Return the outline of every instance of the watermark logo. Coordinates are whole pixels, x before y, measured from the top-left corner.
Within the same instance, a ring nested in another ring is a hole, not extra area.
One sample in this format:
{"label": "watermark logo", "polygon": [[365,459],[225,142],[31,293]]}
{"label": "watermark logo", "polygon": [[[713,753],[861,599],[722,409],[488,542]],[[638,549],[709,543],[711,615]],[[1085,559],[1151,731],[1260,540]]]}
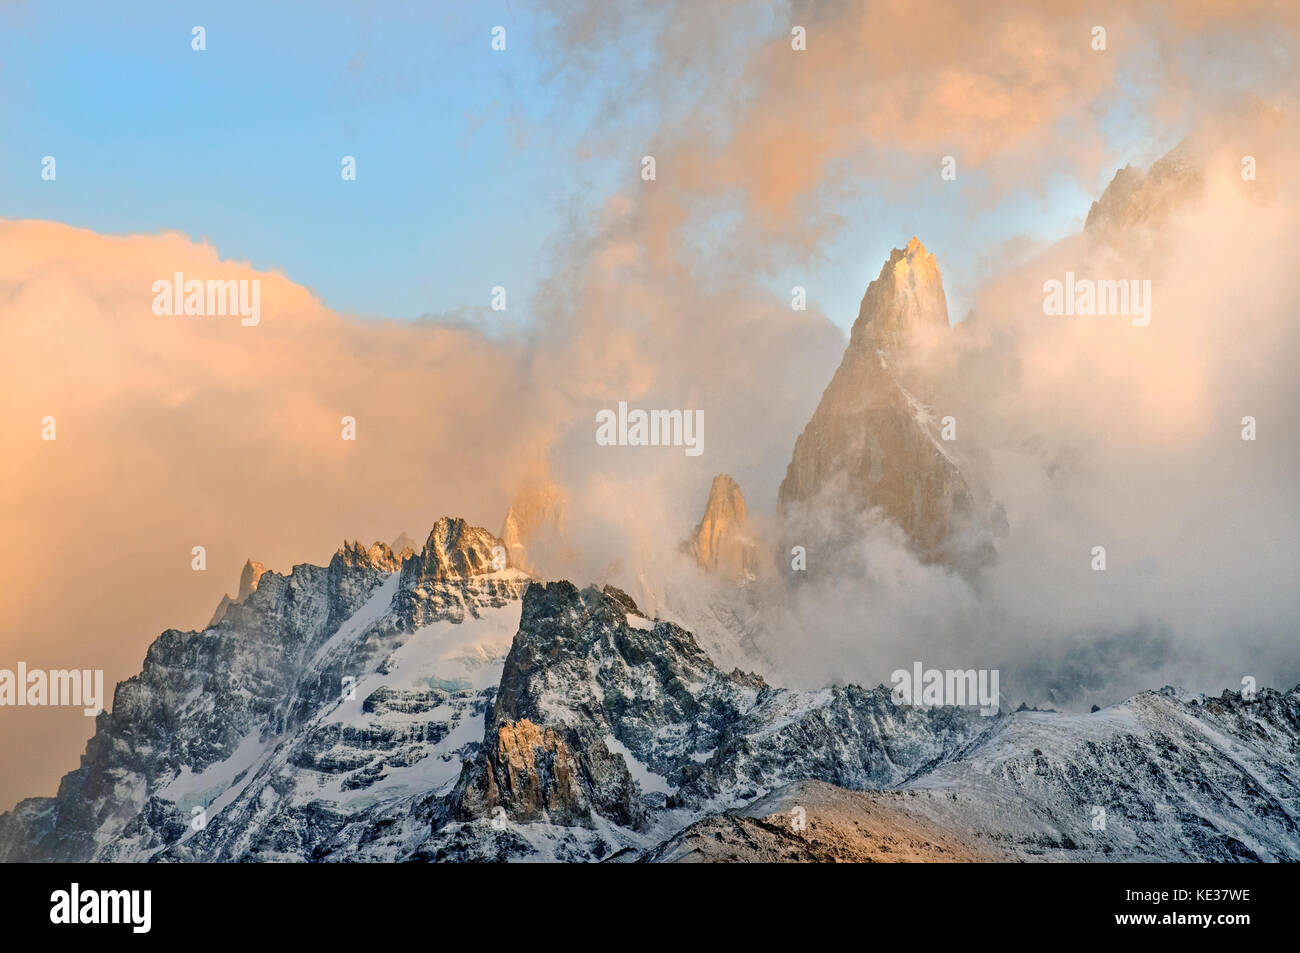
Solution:
{"label": "watermark logo", "polygon": [[93,717],[102,712],[104,674],[102,670],[52,670],[28,669],[27,663],[19,661],[16,670],[0,669],[0,707],[10,706],[21,707],[83,707],[84,716]]}
{"label": "watermark logo", "polygon": [[603,409],[596,414],[596,443],[600,446],[683,446],[685,455],[691,457],[700,456],[703,452],[703,410],[655,410],[629,409],[626,401],[620,401],[617,410]]}
{"label": "watermark logo", "polygon": [[1064,282],[1052,279],[1043,284],[1043,313],[1049,316],[1130,316],[1132,326],[1145,327],[1151,322],[1151,280],[1076,279],[1074,272],[1067,270]]}
{"label": "watermark logo", "polygon": [[97,924],[127,924],[132,926],[132,932],[139,934],[149,933],[151,926],[152,895],[150,890],[118,890],[82,891],[78,883],[73,882],[68,890],[54,891],[51,895],[50,923],[58,925]]}
{"label": "watermark logo", "polygon": [[982,716],[990,716],[998,714],[1000,693],[999,688],[1000,670],[950,670],[924,669],[922,663],[917,660],[911,670],[895,670],[890,678],[894,686],[891,697],[895,704],[919,707],[939,707],[944,706],[965,707],[978,705]]}
{"label": "watermark logo", "polygon": [[176,272],[171,280],[165,278],[154,281],[152,287],[155,296],[151,307],[156,316],[219,316],[240,315],[242,326],[256,326],[260,320],[260,279],[214,280],[185,279],[182,272]]}

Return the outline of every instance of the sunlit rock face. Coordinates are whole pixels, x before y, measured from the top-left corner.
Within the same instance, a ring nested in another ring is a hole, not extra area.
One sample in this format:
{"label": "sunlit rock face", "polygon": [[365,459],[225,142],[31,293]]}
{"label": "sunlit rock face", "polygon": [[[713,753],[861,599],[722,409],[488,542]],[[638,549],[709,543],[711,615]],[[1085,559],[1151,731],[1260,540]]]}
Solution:
{"label": "sunlit rock face", "polygon": [[875,281],[867,288],[843,359],[804,432],[799,436],[778,497],[786,537],[811,544],[833,537],[838,545],[850,540],[836,537],[861,524],[861,516],[872,510],[900,526],[913,548],[927,560],[944,561],[953,532],[974,517],[973,494],[949,447],[941,439],[941,418],[929,405],[936,381],[926,368],[925,354],[942,345],[949,330],[946,301],[936,260],[915,237],[902,249],[894,249]]}
{"label": "sunlit rock face", "polygon": [[707,572],[735,581],[742,581],[752,577],[756,567],[756,548],[750,534],[745,499],[738,484],[728,474],[718,474],[713,480],[703,516],[687,544],[688,549],[699,567]]}

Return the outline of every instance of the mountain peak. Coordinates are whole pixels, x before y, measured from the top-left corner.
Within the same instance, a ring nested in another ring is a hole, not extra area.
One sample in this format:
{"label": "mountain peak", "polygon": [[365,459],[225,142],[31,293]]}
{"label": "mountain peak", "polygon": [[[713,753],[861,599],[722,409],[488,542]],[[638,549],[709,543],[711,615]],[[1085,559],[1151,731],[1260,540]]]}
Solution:
{"label": "mountain peak", "polygon": [[851,335],[851,348],[871,350],[903,350],[923,335],[948,329],[949,323],[941,276],[935,256],[927,251],[919,239],[913,236],[904,248],[893,248],[877,279],[866,289]]}
{"label": "mountain peak", "polygon": [[404,530],[388,545],[393,553],[400,559],[405,558],[406,555],[412,555],[418,553],[420,547],[418,542],[410,537]]}
{"label": "mountain peak", "polygon": [[1085,223],[1085,233],[1104,234],[1159,222],[1177,205],[1199,191],[1203,185],[1204,177],[1191,145],[1185,140],[1144,171],[1128,163],[1118,170],[1100,197],[1091,204]]}
{"label": "mountain peak", "polygon": [[[443,517],[438,520],[431,531],[419,559],[423,578],[437,580],[483,574],[506,568],[509,562],[501,540],[483,528],[471,526],[465,519]],[[502,564],[494,568],[494,562],[500,554]],[[500,547],[501,554],[494,552]]]}

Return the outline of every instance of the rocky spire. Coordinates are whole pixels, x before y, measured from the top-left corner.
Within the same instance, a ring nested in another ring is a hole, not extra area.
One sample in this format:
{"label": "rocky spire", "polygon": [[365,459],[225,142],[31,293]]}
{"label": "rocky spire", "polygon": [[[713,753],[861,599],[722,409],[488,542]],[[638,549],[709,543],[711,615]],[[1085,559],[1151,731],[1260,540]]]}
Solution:
{"label": "rocky spire", "polygon": [[385,543],[377,541],[367,548],[358,540],[344,543],[335,554],[333,561],[340,562],[349,567],[359,566],[387,572],[394,572],[401,568],[402,559]]}
{"label": "rocky spire", "polygon": [[242,603],[255,591],[262,576],[267,570],[262,563],[248,559],[242,569],[236,602]]}
{"label": "rocky spire", "polygon": [[745,500],[740,488],[733,478],[724,473],[716,475],[713,480],[703,516],[688,542],[688,548],[699,566],[709,572],[717,572],[735,580],[741,580],[753,574],[755,567],[755,546],[750,537]]}
{"label": "rocky spire", "polygon": [[942,340],[948,329],[946,301],[936,260],[915,237],[902,249],[893,249],[878,278],[867,288],[843,359],[805,430],[798,438],[778,496],[785,535],[804,536],[809,546],[814,525],[851,533],[852,517],[875,508],[902,527],[914,547],[927,559],[941,559],[956,516],[970,507],[971,495],[948,447],[939,439],[938,415],[925,402],[932,392],[931,382],[915,359],[922,345]]}

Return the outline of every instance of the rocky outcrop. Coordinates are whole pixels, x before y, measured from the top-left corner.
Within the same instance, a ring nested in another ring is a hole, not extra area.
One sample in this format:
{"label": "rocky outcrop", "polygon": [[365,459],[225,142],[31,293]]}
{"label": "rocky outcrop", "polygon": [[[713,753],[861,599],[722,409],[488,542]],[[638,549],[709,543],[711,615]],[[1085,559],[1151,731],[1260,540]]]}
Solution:
{"label": "rocky outcrop", "polygon": [[753,578],[757,568],[756,545],[751,536],[744,497],[737,483],[728,474],[719,474],[713,479],[702,519],[687,543],[688,550],[700,568],[733,581],[742,581]]}
{"label": "rocky outcrop", "polygon": [[558,732],[552,728],[540,728],[526,718],[498,726],[488,744],[478,771],[470,775],[461,794],[460,814],[467,819],[493,814],[498,807],[503,809],[502,815],[521,821],[546,820],[553,823],[568,824],[591,821],[591,805],[578,781],[581,768]]}
{"label": "rocky outcrop", "polygon": [[333,559],[350,568],[362,567],[387,572],[394,572],[401,568],[401,560],[386,543],[376,542],[369,547],[363,547],[359,541],[344,542]]}

